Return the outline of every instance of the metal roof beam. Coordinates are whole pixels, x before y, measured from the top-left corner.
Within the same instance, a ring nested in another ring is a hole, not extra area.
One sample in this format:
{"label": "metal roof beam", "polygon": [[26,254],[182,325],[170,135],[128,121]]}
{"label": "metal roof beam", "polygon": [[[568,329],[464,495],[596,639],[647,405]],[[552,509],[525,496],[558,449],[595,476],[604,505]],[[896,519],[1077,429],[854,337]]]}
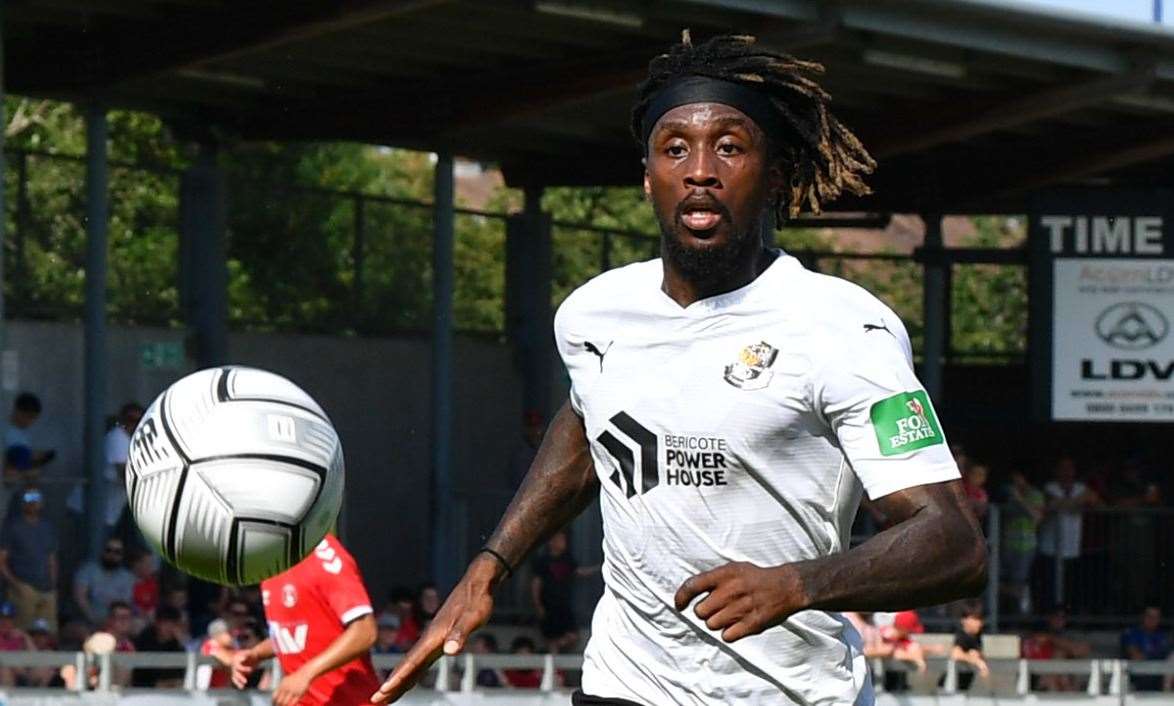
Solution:
{"label": "metal roof beam", "polygon": [[1154,70],[1150,67],[1073,85],[1066,85],[994,105],[979,111],[967,108],[968,117],[924,129],[913,130],[900,137],[875,140],[872,147],[873,156],[881,158],[922,150],[996,131],[1011,128],[1058,115],[1144,89],[1154,81]]}
{"label": "metal roof beam", "polygon": [[[106,28],[100,24],[77,36],[61,37],[61,51],[67,55],[87,56],[87,61],[32,62],[11,67],[11,74],[22,90],[44,94],[61,91],[93,91],[96,86],[108,86],[173,70],[194,68],[206,63],[273,48],[427,8],[451,0],[344,0],[329,2],[299,0],[284,3],[268,17],[269,23],[259,24],[256,9],[243,7],[230,13],[210,11],[177,11],[156,22],[128,24]],[[52,53],[55,47],[49,45],[44,51]]]}

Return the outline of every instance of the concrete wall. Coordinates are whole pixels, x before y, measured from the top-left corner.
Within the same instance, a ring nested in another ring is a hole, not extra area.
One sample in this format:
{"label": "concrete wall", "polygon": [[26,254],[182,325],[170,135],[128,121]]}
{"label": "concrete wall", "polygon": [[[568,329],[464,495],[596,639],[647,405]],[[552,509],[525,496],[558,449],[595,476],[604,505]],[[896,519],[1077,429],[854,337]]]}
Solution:
{"label": "concrete wall", "polygon": [[[230,351],[233,362],[264,368],[286,376],[307,390],[329,413],[341,436],[347,464],[347,487],[341,531],[365,573],[374,600],[381,603],[388,587],[396,583],[416,584],[427,578],[429,533],[430,409],[429,339],[422,337],[366,339],[280,334],[237,333],[230,336]],[[502,506],[510,491],[509,462],[521,439],[521,386],[505,344],[458,338],[455,347],[455,482],[474,495],[467,501],[471,507]],[[46,471],[51,513],[59,517],[66,492],[63,482],[82,475],[82,328],[77,324],[12,321],[8,328],[8,345],[18,355],[17,389],[34,391],[43,399],[44,414],[31,433],[36,446],[57,448],[59,456]],[[189,370],[151,370],[143,367],[141,346],[157,342],[181,342],[183,332],[167,329],[110,327],[108,408],[112,414],[123,402],[134,399],[146,405],[169,384]],[[474,527],[453,529],[473,534]]]}

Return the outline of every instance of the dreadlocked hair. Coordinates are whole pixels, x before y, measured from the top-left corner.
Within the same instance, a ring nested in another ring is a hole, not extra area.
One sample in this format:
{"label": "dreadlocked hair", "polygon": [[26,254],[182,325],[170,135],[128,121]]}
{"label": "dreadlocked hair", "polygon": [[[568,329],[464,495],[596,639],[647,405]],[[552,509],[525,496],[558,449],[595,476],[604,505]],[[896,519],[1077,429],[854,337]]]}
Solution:
{"label": "dreadlocked hair", "polygon": [[862,178],[873,171],[876,164],[858,138],[829,112],[830,95],[808,76],[823,73],[823,65],[757,47],[753,35],[728,35],[715,37],[699,45],[693,45],[689,31],[682,32],[682,42],[650,61],[648,78],[638,87],[638,98],[631,115],[631,129],[637,141],[643,143],[642,122],[651,100],[661,88],[679,77],[698,75],[743,84],[764,92],[788,128],[790,135],[768,135],[772,148],[784,164],[790,177],[789,187],[779,194],[775,204],[777,224],[796,216],[806,207],[813,213],[820,213],[822,204],[832,201],[846,191],[858,196],[872,192]]}

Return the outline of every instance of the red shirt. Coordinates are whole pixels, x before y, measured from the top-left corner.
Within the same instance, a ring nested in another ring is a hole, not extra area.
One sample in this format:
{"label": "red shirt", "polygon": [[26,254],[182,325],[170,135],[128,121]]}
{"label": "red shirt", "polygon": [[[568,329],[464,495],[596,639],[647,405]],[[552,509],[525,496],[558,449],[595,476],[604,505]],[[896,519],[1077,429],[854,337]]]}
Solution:
{"label": "red shirt", "polygon": [[[208,688],[228,688],[230,685],[230,671],[222,666],[210,665],[212,669]],[[214,639],[209,638],[202,643],[200,650],[201,655],[212,656],[215,645]]]}
{"label": "red shirt", "polygon": [[138,610],[140,615],[150,615],[158,605],[160,588],[158,578],[155,574],[146,578],[138,580],[133,587],[133,603]]}
{"label": "red shirt", "polygon": [[[346,624],[373,612],[367,592],[354,559],[334,536],[328,534],[312,553],[288,571],[261,582],[262,595],[271,640],[284,673],[291,674],[324,650],[344,632]],[[368,704],[369,698],[380,686],[368,653],[314,679],[299,706],[358,706]]]}

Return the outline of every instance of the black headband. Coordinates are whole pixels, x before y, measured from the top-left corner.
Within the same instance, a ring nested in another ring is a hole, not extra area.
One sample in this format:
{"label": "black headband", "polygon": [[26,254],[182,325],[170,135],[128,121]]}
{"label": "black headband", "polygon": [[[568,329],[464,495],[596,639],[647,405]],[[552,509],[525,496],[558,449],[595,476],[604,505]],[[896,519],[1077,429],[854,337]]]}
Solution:
{"label": "black headband", "polygon": [[642,141],[645,147],[656,123],[665,113],[679,106],[697,103],[720,103],[737,109],[749,117],[770,137],[778,137],[783,126],[780,116],[767,95],[743,84],[699,75],[690,75],[671,82],[660,90],[650,101],[641,123]]}

